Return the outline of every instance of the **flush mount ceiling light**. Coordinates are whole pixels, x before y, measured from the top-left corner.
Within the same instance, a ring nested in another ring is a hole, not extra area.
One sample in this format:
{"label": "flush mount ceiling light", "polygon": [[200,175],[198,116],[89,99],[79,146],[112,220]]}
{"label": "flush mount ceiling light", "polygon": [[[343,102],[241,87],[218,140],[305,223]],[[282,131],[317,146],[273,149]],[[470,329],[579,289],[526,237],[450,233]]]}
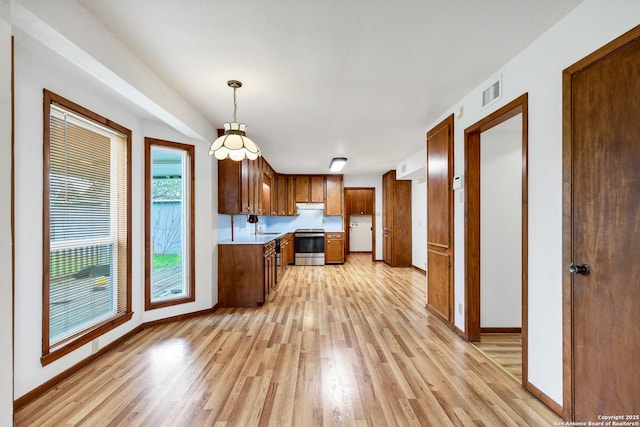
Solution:
{"label": "flush mount ceiling light", "polygon": [[254,160],[261,156],[261,152],[256,144],[246,136],[247,125],[243,123],[237,123],[236,115],[237,111],[237,105],[236,90],[242,86],[241,82],[237,80],[228,80],[227,85],[233,88],[233,97],[234,103],[233,122],[224,124],[224,134],[216,139],[212,144],[210,148],[209,155],[214,155],[217,159],[221,160],[229,158],[235,161],[240,161],[246,158]]}
{"label": "flush mount ceiling light", "polygon": [[331,160],[330,166],[329,168],[331,172],[338,172],[342,170],[347,161],[347,157],[336,157]]}

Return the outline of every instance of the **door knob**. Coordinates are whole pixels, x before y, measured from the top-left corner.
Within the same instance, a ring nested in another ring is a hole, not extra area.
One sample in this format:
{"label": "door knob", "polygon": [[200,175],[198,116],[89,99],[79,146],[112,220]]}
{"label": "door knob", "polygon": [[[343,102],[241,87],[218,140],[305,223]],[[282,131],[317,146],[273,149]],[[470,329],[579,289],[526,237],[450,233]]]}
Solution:
{"label": "door knob", "polygon": [[588,264],[584,264],[576,265],[572,263],[569,267],[569,270],[570,274],[575,275],[579,274],[582,275],[589,275],[590,270]]}

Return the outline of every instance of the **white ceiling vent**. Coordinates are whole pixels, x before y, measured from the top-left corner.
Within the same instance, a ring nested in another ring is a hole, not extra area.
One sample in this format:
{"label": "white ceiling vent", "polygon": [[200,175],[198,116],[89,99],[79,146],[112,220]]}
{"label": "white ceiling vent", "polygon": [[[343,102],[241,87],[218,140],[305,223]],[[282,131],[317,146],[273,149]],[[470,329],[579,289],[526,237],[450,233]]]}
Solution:
{"label": "white ceiling vent", "polygon": [[482,108],[486,107],[491,104],[500,99],[502,95],[502,77],[501,75],[496,78],[492,79],[492,83],[482,92]]}

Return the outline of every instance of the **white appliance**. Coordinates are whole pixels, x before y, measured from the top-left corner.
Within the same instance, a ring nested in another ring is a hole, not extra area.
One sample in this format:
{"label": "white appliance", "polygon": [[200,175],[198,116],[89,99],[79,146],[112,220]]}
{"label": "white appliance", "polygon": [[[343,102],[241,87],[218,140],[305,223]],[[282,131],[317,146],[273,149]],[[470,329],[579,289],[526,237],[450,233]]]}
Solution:
{"label": "white appliance", "polygon": [[372,231],[373,221],[371,215],[351,215],[349,222],[350,229],[349,232],[349,252],[372,252]]}

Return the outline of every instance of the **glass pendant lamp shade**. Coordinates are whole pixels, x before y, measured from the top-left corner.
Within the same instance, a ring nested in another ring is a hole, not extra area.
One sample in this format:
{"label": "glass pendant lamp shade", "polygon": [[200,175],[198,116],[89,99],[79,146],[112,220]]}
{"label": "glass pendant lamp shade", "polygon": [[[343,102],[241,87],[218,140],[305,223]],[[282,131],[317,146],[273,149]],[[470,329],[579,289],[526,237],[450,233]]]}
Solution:
{"label": "glass pendant lamp shade", "polygon": [[209,155],[214,155],[219,161],[228,158],[235,161],[240,161],[246,158],[254,160],[262,155],[258,147],[251,139],[246,136],[247,125],[243,123],[238,123],[236,118],[237,106],[236,89],[242,86],[242,82],[235,80],[230,80],[226,83],[233,88],[234,98],[234,103],[233,122],[224,123],[224,134],[216,139],[211,145]]}
{"label": "glass pendant lamp shade", "polygon": [[216,139],[212,144],[208,155],[213,155],[219,160],[229,158],[235,161],[240,161],[246,158],[253,160],[257,159],[261,154],[259,148],[251,139],[246,136],[246,130],[247,126],[243,123],[232,122],[224,124],[224,134]]}

